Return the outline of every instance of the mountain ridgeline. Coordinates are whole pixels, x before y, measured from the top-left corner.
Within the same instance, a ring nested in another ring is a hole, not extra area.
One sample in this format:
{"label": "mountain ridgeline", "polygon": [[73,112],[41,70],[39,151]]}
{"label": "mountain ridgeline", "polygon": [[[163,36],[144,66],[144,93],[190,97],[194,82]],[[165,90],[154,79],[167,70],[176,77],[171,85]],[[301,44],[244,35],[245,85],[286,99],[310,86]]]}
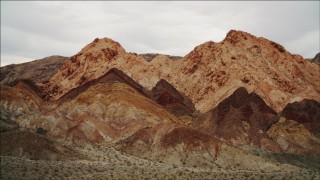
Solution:
{"label": "mountain ridgeline", "polygon": [[[320,68],[317,64],[290,53],[281,45],[261,37],[257,37],[246,32],[231,30],[223,41],[217,42],[208,41],[196,47],[184,57],[155,54],[143,54],[129,53],[117,42],[108,38],[96,39],[70,58],[53,56],[28,63],[1,67],[1,146],[5,146],[1,151],[1,169],[6,167],[1,173],[1,178],[23,178],[20,168],[13,171],[8,168],[25,159],[38,165],[38,159],[51,163],[57,160],[64,162],[63,167],[72,164],[76,167],[85,160],[94,163],[83,166],[90,169],[94,164],[96,169],[73,174],[65,174],[64,177],[75,178],[87,177],[94,178],[120,178],[122,174],[136,170],[132,178],[145,178],[154,173],[153,178],[158,179],[191,177],[195,179],[221,178],[223,174],[227,180],[231,177],[260,179],[277,177],[287,179],[310,179],[320,177],[320,136]],[[26,176],[40,177],[40,173]],[[105,166],[113,164],[112,171]],[[54,177],[54,173],[49,170],[47,173]],[[145,171],[139,168],[144,167]]]}

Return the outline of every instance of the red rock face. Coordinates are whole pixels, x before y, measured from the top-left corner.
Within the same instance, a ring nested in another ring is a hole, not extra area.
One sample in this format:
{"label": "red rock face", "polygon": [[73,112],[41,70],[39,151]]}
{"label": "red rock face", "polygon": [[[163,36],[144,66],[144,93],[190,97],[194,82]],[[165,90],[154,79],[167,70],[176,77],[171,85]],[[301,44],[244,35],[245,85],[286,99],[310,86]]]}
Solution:
{"label": "red rock face", "polygon": [[282,116],[289,120],[293,120],[299,123],[304,125],[308,130],[318,137],[320,137],[320,103],[314,100],[305,99],[304,101],[291,103],[286,106],[281,113],[281,117]]}
{"label": "red rock face", "polygon": [[252,144],[256,146],[260,146],[260,142],[262,138],[267,138],[266,132],[269,127],[273,124],[273,120],[276,116],[276,112],[266,105],[264,101],[257,95],[253,93],[248,93],[245,88],[239,88],[229,97],[223,101],[215,108],[204,115],[203,115],[201,124],[199,129],[211,135],[216,137],[225,142],[230,143],[235,145],[244,144]]}
{"label": "red rock face", "polygon": [[210,41],[200,45],[195,48],[190,53],[178,60],[173,60],[166,56],[160,55],[153,57],[151,62],[148,62],[136,54],[132,53],[126,53],[119,43],[107,38],[101,39],[97,39],[85,47],[77,54],[68,60],[62,68],[52,77],[48,83],[40,84],[44,92],[50,100],[56,100],[72,90],[102,76],[112,68],[116,68],[122,71],[144,87],[150,91],[160,79],[164,79],[177,90],[192,100],[197,110],[204,113],[215,107],[223,100],[229,96],[239,87],[244,87],[250,92],[254,92],[258,95],[271,107],[277,111],[281,111],[287,103],[301,100],[306,98],[320,101],[320,79],[315,77],[320,77],[320,67],[315,64],[305,60],[300,56],[291,54],[284,49],[281,45],[263,38],[256,37],[248,33],[233,30],[228,33],[226,37],[222,42],[216,43]]}
{"label": "red rock face", "polygon": [[117,56],[124,55],[125,51],[120,45],[120,44],[110,39],[107,38],[103,39],[96,39],[91,43],[85,47],[77,54],[70,58],[56,74],[52,77],[48,83],[38,85],[43,86],[44,94],[46,94],[48,99],[52,100],[56,100],[71,90],[83,85],[88,82],[98,78],[108,72],[109,68],[108,69],[108,64],[115,60]]}
{"label": "red rock face", "polygon": [[222,101],[229,96],[239,87],[244,87],[250,92],[254,92],[258,95],[271,107],[276,111],[280,111],[287,103],[301,100],[307,97],[320,101],[320,83],[319,78],[314,78],[320,76],[320,69],[314,64],[304,60],[301,56],[289,54],[281,45],[263,38],[259,38],[244,32],[231,30],[222,42],[216,43],[209,41],[198,46],[187,55],[177,62],[174,72],[176,76],[173,81],[173,83],[177,89],[185,94],[192,99],[196,106],[196,108],[202,112],[206,112],[215,107]]}
{"label": "red rock face", "polygon": [[161,79],[151,91],[152,95],[152,97],[157,103],[161,105],[174,114],[178,116],[185,115],[192,115],[196,111],[194,106],[191,100],[187,97],[183,95],[179,92],[170,84],[166,81]]}
{"label": "red rock face", "polygon": [[[198,46],[183,58],[174,61],[165,55],[147,56],[153,60],[149,63],[135,53],[128,53],[116,42],[108,38],[96,39],[67,61],[49,81],[45,82],[39,81],[37,86],[26,83],[4,88],[6,93],[1,93],[1,108],[6,110],[6,114],[0,117],[14,117],[19,125],[34,130],[40,127],[47,130],[50,137],[64,139],[68,139],[81,144],[84,140],[93,143],[107,142],[111,144],[121,141],[118,145],[134,154],[136,150],[141,155],[146,152],[157,151],[161,147],[161,153],[156,153],[155,157],[165,154],[167,149],[170,149],[173,157],[177,157],[175,152],[196,151],[201,151],[200,155],[204,162],[208,161],[212,163],[212,159],[216,157],[221,141],[233,145],[250,145],[263,148],[275,152],[306,152],[298,148],[316,141],[312,135],[296,124],[291,124],[275,126],[269,134],[267,132],[275,122],[277,113],[289,102],[298,101],[305,98],[314,99],[313,103],[308,101],[295,104],[289,104],[281,114],[305,125],[312,133],[319,134],[319,122],[320,80],[320,70],[318,66],[286,51],[283,46],[263,38],[259,38],[241,31],[230,31],[221,43],[207,42]],[[295,134],[307,134],[310,139],[300,138],[290,141]],[[45,102],[38,96],[39,86]],[[299,139],[309,141],[300,146]],[[197,110],[204,114],[198,118]],[[33,112],[30,107],[34,107],[38,112]],[[294,133],[289,132],[291,127],[295,129]],[[290,144],[294,145],[293,149],[288,148]],[[197,158],[199,154],[195,153],[193,157]],[[286,135],[285,142],[281,136]],[[183,123],[191,119],[191,123]],[[207,151],[210,155],[207,159]]]}
{"label": "red rock face", "polygon": [[112,83],[119,82],[124,83],[132,87],[139,92],[144,95],[148,97],[151,97],[150,92],[143,87],[132,79],[127,75],[121,71],[115,68],[110,69],[108,72],[96,79],[90,80],[92,81],[87,81],[87,82],[79,87],[75,88],[71,90],[60,98],[59,101],[62,102],[68,99],[72,99],[81,93],[85,91],[92,86],[93,86],[99,83]]}

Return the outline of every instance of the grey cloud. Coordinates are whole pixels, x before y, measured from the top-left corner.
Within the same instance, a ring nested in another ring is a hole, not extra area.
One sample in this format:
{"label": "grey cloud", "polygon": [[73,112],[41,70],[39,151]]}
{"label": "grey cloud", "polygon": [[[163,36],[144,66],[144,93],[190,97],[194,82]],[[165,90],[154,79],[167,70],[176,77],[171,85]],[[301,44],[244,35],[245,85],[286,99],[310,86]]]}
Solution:
{"label": "grey cloud", "polygon": [[[15,56],[25,60],[40,58],[55,54],[70,56],[78,52],[84,46],[97,37],[109,37],[119,42],[127,51],[141,53],[153,52],[158,53],[165,53],[175,55],[185,55],[197,45],[210,40],[221,41],[230,29],[243,30],[255,35],[264,37],[282,44],[293,53],[300,54],[306,57],[313,57],[319,50],[319,1],[309,2],[211,2],[208,1],[198,2],[100,2],[7,2],[1,1],[1,65],[10,63]],[[7,62],[4,58],[11,60]]]}

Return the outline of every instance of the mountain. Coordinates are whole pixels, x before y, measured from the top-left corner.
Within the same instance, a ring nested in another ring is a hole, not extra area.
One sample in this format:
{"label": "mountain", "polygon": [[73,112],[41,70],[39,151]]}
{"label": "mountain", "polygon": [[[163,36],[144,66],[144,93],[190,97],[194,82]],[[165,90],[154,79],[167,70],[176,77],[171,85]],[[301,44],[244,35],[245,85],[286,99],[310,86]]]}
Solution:
{"label": "mountain", "polygon": [[165,79],[175,86],[180,91],[192,99],[196,106],[196,108],[202,112],[206,112],[215,107],[224,99],[230,95],[239,87],[244,87],[250,92],[254,92],[262,98],[270,107],[278,112],[282,110],[286,104],[296,101],[300,101],[305,98],[314,99],[320,102],[320,79],[315,77],[320,77],[320,71],[319,66],[304,60],[301,56],[292,54],[287,51],[280,45],[264,38],[259,38],[248,33],[240,31],[231,30],[223,41],[218,43],[209,41],[198,46],[186,56],[176,62],[174,73],[172,72],[173,80]]}
{"label": "mountain", "polygon": [[[1,150],[1,178],[6,179],[36,178],[43,179],[42,174],[55,178],[128,179],[143,179],[147,178],[160,179],[230,179],[234,178],[247,179],[311,179],[320,177],[319,168],[319,131],[318,124],[320,89],[320,66],[305,60],[300,56],[289,53],[280,45],[264,38],[259,38],[245,32],[231,30],[223,41],[217,43],[209,41],[196,47],[188,54],[182,58],[159,54],[143,54],[129,53],[117,42],[108,38],[96,39],[85,47],[75,55],[69,58],[58,68],[54,65],[56,61],[37,61],[21,65],[7,66],[1,69],[2,76],[0,107],[1,146],[7,146]],[[34,63],[47,64],[47,71],[37,71]],[[13,76],[13,72],[19,72],[12,67],[20,67],[19,73]],[[27,72],[28,67],[38,73]]]}
{"label": "mountain", "polygon": [[263,38],[259,38],[245,32],[231,30],[223,41],[218,43],[211,42],[207,42],[198,46],[186,56],[178,60],[173,60],[163,55],[156,56],[151,62],[148,62],[139,55],[132,53],[128,53],[122,48],[120,44],[108,38],[95,40],[66,62],[62,68],[50,79],[48,83],[38,84],[44,88],[44,92],[50,96],[52,100],[56,100],[71,90],[101,76],[112,68],[116,68],[124,72],[133,79],[150,91],[160,79],[164,79],[171,84],[180,92],[189,97],[195,105],[196,109],[203,113],[217,106],[222,100],[231,95],[233,91],[240,87],[245,87],[250,92],[254,92],[258,95],[272,108],[278,112],[282,110],[286,104],[304,99],[313,99],[320,101],[319,95],[320,89],[320,82],[319,78],[314,78],[320,76],[320,71],[318,66],[305,60],[299,55],[294,55],[286,51],[281,45]]}
{"label": "mountain", "polygon": [[34,131],[41,127],[47,131],[49,136],[61,139],[67,139],[77,144],[86,144],[89,142],[97,143],[106,142],[112,142],[124,138],[129,135],[142,128],[156,125],[161,122],[176,122],[177,118],[163,109],[160,105],[139,93],[136,89],[127,84],[119,82],[103,82],[92,86],[72,99],[67,99],[58,105],[44,107],[41,112],[27,116],[16,121],[20,124],[20,125]]}
{"label": "mountain", "polygon": [[17,81],[27,79],[33,81],[34,83],[38,83],[48,81],[57,71],[65,62],[68,58],[67,57],[59,56],[52,56],[37,60],[34,61],[16,65],[14,64],[2,67],[0,67],[0,83],[2,84],[11,85],[16,83]]}
{"label": "mountain", "polygon": [[[128,68],[136,69],[136,66],[142,63],[147,63],[144,59],[140,58],[134,58],[139,56],[132,54],[126,53],[124,49],[120,45],[120,44],[110,39],[104,38],[106,39],[96,39],[91,43],[84,48],[77,54],[69,59],[57,73],[51,78],[49,82],[42,85],[45,93],[50,99],[54,100],[58,99],[71,90],[83,85],[88,82],[98,78],[102,76],[112,68],[116,68],[123,71],[122,65]],[[118,67],[115,63],[119,64]]]}
{"label": "mountain", "polygon": [[219,103],[219,105],[202,116],[199,125],[199,130],[215,137],[226,143],[234,145],[250,145],[250,144],[272,151],[278,152],[280,151],[278,146],[268,138],[266,132],[276,119],[276,112],[267,105],[257,94],[253,93],[249,94],[245,88],[241,87],[234,91],[232,95]]}

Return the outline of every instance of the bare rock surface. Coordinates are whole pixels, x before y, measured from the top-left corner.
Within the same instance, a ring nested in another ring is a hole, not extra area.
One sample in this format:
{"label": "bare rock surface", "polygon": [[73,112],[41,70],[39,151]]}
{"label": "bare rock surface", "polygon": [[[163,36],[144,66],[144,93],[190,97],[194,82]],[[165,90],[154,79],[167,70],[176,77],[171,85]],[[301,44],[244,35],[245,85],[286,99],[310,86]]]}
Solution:
{"label": "bare rock surface", "polygon": [[272,125],[272,126],[268,131],[268,135],[276,142],[280,145],[281,149],[285,151],[290,153],[301,154],[311,155],[315,156],[319,156],[320,154],[320,139],[316,137],[307,129],[301,124],[299,124],[296,122],[291,120],[287,120],[284,118],[280,118],[280,121],[276,124]]}
{"label": "bare rock surface", "polygon": [[41,59],[30,62],[19,64],[12,64],[7,66],[1,67],[0,68],[0,84],[8,85],[12,85],[21,80],[25,80],[27,79],[33,81],[34,83],[38,83],[48,81],[58,70],[65,62],[68,58],[67,57],[59,56],[52,56]]}
{"label": "bare rock surface", "polygon": [[215,137],[226,143],[234,145],[254,145],[271,151],[280,152],[279,147],[269,139],[266,133],[270,126],[273,124],[276,119],[276,112],[267,105],[259,96],[254,93],[248,93],[244,87],[238,89],[230,96],[221,102],[220,102],[218,106],[202,116],[199,124],[199,130]]}
{"label": "bare rock surface", "polygon": [[286,106],[285,107],[281,113],[281,116],[285,117],[286,119],[293,120],[299,123],[299,124],[303,124],[306,128],[316,136],[319,138],[320,136],[320,103],[314,100],[306,99],[303,100],[303,101],[291,103]]}
{"label": "bare rock surface", "polygon": [[206,42],[196,47],[184,57],[178,57],[159,54],[143,54],[129,53],[117,42],[108,38],[96,39],[75,55],[66,60],[62,57],[50,57],[46,59],[18,65],[12,65],[1,68],[0,131],[1,137],[1,157],[1,179],[43,179],[44,174],[54,178],[87,179],[141,179],[147,178],[163,179],[320,179],[319,162],[320,151],[319,130],[320,70],[319,66],[287,51],[283,46],[264,38],[257,37],[246,32],[231,30],[222,42]]}
{"label": "bare rock surface", "polygon": [[209,41],[198,46],[183,58],[175,61],[164,55],[158,55],[150,62],[133,53],[128,53],[123,49],[119,43],[107,38],[95,40],[66,62],[64,66],[52,77],[48,83],[40,84],[43,88],[49,99],[56,100],[74,88],[78,87],[85,83],[101,76],[112,68],[117,68],[127,74],[138,83],[150,90],[153,88],[160,79],[164,79],[175,87],[178,91],[183,93],[191,99],[199,111],[206,112],[215,107],[235,90],[240,87],[244,87],[250,92],[254,92],[258,95],[272,108],[277,111],[282,110],[286,104],[296,101],[300,101],[306,98],[320,101],[320,79],[315,77],[320,77],[320,67],[315,64],[305,60],[301,56],[292,54],[285,50],[283,46],[264,38],[259,38],[247,33],[240,31],[231,30],[223,41],[218,43]]}

